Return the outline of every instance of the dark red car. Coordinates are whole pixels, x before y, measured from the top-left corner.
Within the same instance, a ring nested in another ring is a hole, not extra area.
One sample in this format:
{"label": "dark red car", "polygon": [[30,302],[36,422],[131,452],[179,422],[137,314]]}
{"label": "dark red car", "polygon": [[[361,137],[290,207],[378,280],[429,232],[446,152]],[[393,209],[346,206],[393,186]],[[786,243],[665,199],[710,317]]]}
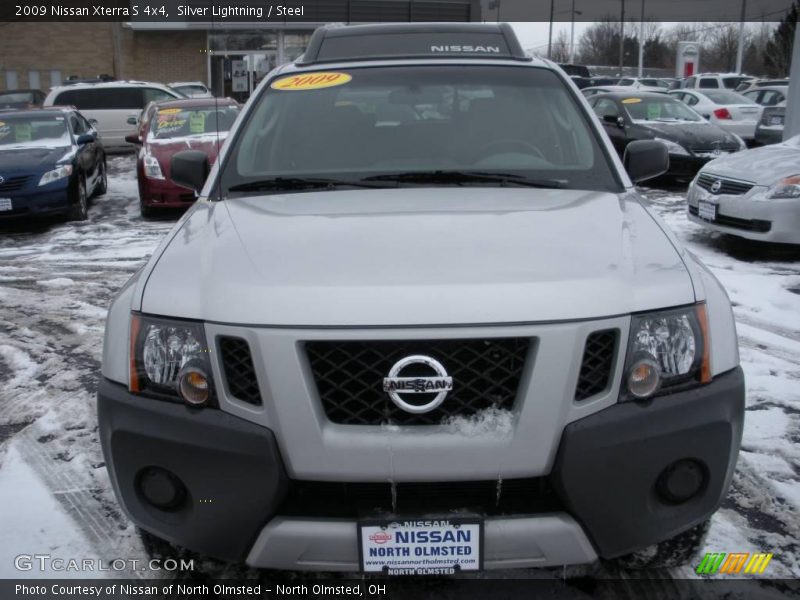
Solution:
{"label": "dark red car", "polygon": [[149,105],[143,110],[138,126],[138,132],[127,137],[127,141],[141,145],[138,151],[137,170],[141,213],[143,217],[151,217],[158,209],[183,208],[194,202],[196,198],[192,190],[178,186],[170,180],[170,156],[179,151],[190,149],[203,151],[208,155],[211,165],[216,159],[218,151],[238,115],[241,106],[231,98],[219,99],[191,99],[162,102]]}

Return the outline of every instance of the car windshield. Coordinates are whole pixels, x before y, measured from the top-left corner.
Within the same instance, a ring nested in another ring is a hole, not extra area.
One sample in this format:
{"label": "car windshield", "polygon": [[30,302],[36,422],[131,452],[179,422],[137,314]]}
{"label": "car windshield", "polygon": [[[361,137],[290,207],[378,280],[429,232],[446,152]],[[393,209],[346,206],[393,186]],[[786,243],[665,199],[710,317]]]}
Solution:
{"label": "car windshield", "polygon": [[549,70],[526,67],[472,66],[400,66],[350,69],[343,71],[284,76],[265,88],[234,143],[221,175],[223,193],[258,190],[258,183],[281,178],[321,178],[342,182],[381,181],[401,185],[537,185],[578,189],[620,191],[620,187],[588,119],[559,77]]}
{"label": "car windshield", "polygon": [[630,97],[621,101],[630,116],[633,120],[656,121],[703,121],[702,117],[680,101],[670,98]]}
{"label": "car windshield", "polygon": [[181,85],[179,86],[174,86],[172,89],[176,90],[185,95],[190,96],[194,94],[207,94],[208,90],[204,86],[198,85]]}
{"label": "car windshield", "polygon": [[724,91],[708,91],[703,94],[716,104],[756,104],[752,100],[734,92]]}
{"label": "car windshield", "polygon": [[71,140],[64,116],[59,115],[49,116],[40,115],[34,116],[5,116],[0,113],[0,149],[8,149],[16,147],[63,147],[71,144]]}
{"label": "car windshield", "polygon": [[34,103],[34,95],[30,92],[13,92],[11,93],[4,93],[0,94],[0,105],[6,104],[29,103]]}
{"label": "car windshield", "polygon": [[217,107],[213,105],[187,108],[162,108],[157,111],[149,135],[149,140],[161,140],[206,135],[229,131],[233,124],[238,113],[238,108],[230,105]]}

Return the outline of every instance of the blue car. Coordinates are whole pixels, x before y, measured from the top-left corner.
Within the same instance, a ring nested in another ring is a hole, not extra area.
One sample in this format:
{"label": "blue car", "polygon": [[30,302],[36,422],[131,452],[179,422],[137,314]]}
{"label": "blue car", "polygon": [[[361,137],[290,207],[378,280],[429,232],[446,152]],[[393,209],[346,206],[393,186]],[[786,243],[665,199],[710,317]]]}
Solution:
{"label": "blue car", "polygon": [[107,189],[106,158],[105,151],[94,126],[75,109],[54,107],[43,109],[0,111],[0,218],[63,215],[70,220],[86,220],[89,198],[105,193]]}

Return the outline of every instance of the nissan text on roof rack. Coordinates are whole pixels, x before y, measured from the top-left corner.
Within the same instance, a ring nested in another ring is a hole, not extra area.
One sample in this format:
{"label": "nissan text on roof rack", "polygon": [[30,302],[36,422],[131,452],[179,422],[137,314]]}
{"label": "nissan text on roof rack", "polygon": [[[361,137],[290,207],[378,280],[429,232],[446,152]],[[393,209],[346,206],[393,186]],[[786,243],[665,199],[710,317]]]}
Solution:
{"label": "nissan text on roof rack", "polygon": [[669,167],[666,146],[652,139],[631,142],[621,160],[582,97],[555,63],[526,57],[509,26],[493,24],[396,24],[320,28],[296,63],[277,68],[263,80],[232,128],[213,167],[202,152],[187,150],[173,155],[169,174],[177,184],[197,190],[199,198],[112,303],[107,321],[98,404],[101,441],[116,495],[132,521],[148,534],[201,553],[261,568],[398,573],[438,573],[590,563],[602,558],[642,566],[682,564],[701,545],[707,524],[725,496],[737,459],[743,423],[744,385],[731,306],[721,285],[672,235],[635,192],[634,182],[658,176]]}

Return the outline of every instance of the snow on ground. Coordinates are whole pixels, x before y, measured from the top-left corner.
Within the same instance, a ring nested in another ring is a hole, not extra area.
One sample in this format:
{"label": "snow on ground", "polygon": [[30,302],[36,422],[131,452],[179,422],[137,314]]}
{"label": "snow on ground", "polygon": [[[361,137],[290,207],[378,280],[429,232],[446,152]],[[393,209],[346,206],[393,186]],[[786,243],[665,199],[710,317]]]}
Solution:
{"label": "snow on ground", "polygon": [[[95,401],[106,309],[113,295],[143,263],[175,221],[175,215],[159,221],[143,221],[139,216],[133,157],[123,156],[109,160],[109,193],[91,204],[88,222],[31,224],[0,230],[0,500],[5,507],[0,524],[4,542],[0,547],[0,576],[10,576],[9,553],[46,551],[107,559],[146,557],[141,543],[113,497],[97,437]],[[691,251],[698,255],[724,283],[734,304],[748,391],[743,449],[730,494],[714,518],[705,550],[712,552],[762,551],[775,553],[766,577],[800,577],[800,449],[800,250],[742,243],[705,231],[686,220],[682,192],[643,190],[655,209]],[[241,576],[252,572],[203,560],[196,569],[205,576]],[[459,431],[488,426],[503,432],[506,422],[500,417],[456,424]],[[521,575],[560,577],[561,569]],[[672,576],[693,576],[690,567],[671,572]],[[591,573],[613,577],[604,567]]]}

